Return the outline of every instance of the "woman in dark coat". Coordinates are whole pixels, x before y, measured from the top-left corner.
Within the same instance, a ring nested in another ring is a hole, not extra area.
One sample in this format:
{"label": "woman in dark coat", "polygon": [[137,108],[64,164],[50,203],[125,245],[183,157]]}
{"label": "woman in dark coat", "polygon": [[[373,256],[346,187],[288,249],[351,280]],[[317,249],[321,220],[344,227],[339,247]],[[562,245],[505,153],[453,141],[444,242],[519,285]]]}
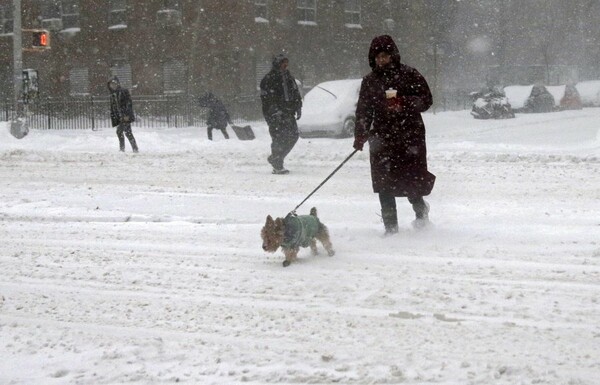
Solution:
{"label": "woman in dark coat", "polygon": [[407,197],[416,214],[415,226],[420,227],[428,223],[429,205],[423,200],[423,196],[430,195],[436,177],[427,170],[425,127],[420,113],[429,109],[433,102],[431,92],[425,79],[418,71],[406,65],[402,64],[398,48],[390,36],[385,35],[373,38],[368,57],[372,72],[363,78],[357,106],[354,149],[362,150],[365,142],[369,141],[372,183],[374,192],[379,194],[386,234],[398,233],[398,224],[395,197]]}

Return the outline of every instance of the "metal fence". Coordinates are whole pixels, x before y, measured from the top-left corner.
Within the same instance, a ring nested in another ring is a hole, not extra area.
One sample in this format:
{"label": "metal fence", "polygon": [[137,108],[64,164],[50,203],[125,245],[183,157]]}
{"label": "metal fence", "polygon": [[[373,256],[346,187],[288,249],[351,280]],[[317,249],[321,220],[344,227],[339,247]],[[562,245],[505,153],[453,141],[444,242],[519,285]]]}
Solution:
{"label": "metal fence", "polygon": [[[29,127],[33,129],[97,129],[111,126],[109,97],[87,96],[62,98],[41,98],[27,105],[26,111]],[[139,127],[158,128],[197,126],[202,126],[206,124],[207,109],[199,106],[195,97],[177,96],[149,95],[151,96],[133,96],[134,109],[136,116],[135,125]],[[260,102],[256,96],[238,97],[230,102],[225,102],[232,119],[236,123],[260,118]],[[0,102],[0,120],[11,120],[14,114],[12,101]]]}
{"label": "metal fence", "polygon": [[[97,129],[111,126],[109,97],[91,96],[62,98],[41,98],[27,105],[28,126],[33,129]],[[206,125],[207,109],[199,106],[195,97],[156,95],[142,96],[134,95],[133,101],[136,118],[135,127],[157,128],[200,126]],[[230,101],[224,101],[234,123],[240,123],[245,121],[262,120],[260,101],[256,95],[239,97]],[[455,91],[451,92],[440,92],[434,99],[434,105],[430,111],[435,112],[466,109],[471,108],[472,102],[466,91]],[[13,115],[13,101],[0,101],[0,121],[12,120]]]}

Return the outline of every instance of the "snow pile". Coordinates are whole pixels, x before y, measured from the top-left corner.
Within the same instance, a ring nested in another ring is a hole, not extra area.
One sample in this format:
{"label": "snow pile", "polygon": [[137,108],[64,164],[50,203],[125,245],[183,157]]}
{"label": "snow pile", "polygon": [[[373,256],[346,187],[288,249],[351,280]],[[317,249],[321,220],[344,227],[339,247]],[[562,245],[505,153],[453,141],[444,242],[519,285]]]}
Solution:
{"label": "snow pile", "polygon": [[524,107],[526,102],[530,95],[534,85],[529,85],[525,86],[508,86],[503,89],[507,98],[513,109],[520,109]]}
{"label": "snow pile", "polygon": [[576,87],[580,94],[582,101],[585,106],[593,106],[600,107],[600,81],[585,81],[577,83]]}

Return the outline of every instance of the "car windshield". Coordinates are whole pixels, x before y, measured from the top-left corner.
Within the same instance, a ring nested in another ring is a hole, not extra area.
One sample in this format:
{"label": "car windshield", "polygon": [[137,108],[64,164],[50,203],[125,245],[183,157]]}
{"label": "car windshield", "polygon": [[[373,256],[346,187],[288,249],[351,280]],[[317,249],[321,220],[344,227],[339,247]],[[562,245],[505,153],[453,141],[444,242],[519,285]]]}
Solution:
{"label": "car windshield", "polygon": [[316,109],[325,105],[342,101],[348,95],[358,96],[358,90],[361,80],[356,80],[352,80],[332,81],[319,84],[309,91],[305,96],[303,104],[307,107]]}
{"label": "car windshield", "polygon": [[335,101],[338,96],[334,93],[330,91],[319,86],[316,86],[310,91],[306,94],[303,103],[305,107],[309,107],[311,108],[321,106],[324,104],[329,104]]}

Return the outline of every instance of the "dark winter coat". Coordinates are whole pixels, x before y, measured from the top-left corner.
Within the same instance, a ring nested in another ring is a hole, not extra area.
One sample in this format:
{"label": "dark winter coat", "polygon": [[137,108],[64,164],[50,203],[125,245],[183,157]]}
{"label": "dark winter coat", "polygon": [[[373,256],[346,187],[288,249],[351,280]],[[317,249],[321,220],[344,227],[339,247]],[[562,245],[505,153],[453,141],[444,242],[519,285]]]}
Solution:
{"label": "dark winter coat", "polygon": [[[436,177],[427,170],[425,128],[421,113],[429,109],[433,102],[431,92],[425,79],[417,70],[402,64],[398,48],[390,36],[386,35],[377,37],[372,41],[368,57],[372,72],[363,78],[356,113],[355,137],[359,140],[369,140],[372,183],[374,192],[388,193],[398,197],[416,197],[430,194]],[[387,52],[393,57],[390,65],[379,69],[375,63],[375,57],[381,52]],[[397,99],[386,99],[385,91],[391,88],[397,90]],[[390,109],[390,103],[401,104],[400,112]]]}
{"label": "dark winter coat", "polygon": [[545,86],[541,85],[535,85],[532,89],[531,93],[529,97],[526,101],[522,112],[533,113],[543,113],[550,112],[554,111],[555,107],[555,102],[554,98],[551,93],[547,90]]}
{"label": "dark winter coat", "polygon": [[[115,127],[122,123],[131,123],[135,121],[135,115],[133,109],[132,100],[128,90],[120,86],[119,80],[115,75],[107,84],[110,94],[110,110],[112,126]],[[111,82],[116,82],[118,86],[115,90],[111,90],[110,85]],[[124,121],[124,117],[128,117],[128,121]]]}
{"label": "dark winter coat", "polygon": [[231,120],[230,116],[226,108],[220,99],[213,94],[209,92],[198,99],[200,106],[208,108],[207,126],[219,129],[224,129]]}
{"label": "dark winter coat", "polygon": [[266,121],[269,126],[276,125],[278,121],[283,120],[282,114],[288,119],[301,111],[302,103],[302,98],[295,79],[288,70],[282,71],[280,68],[282,61],[288,59],[283,55],[278,55],[273,59],[272,68],[261,81],[260,85],[261,93],[262,110]]}

